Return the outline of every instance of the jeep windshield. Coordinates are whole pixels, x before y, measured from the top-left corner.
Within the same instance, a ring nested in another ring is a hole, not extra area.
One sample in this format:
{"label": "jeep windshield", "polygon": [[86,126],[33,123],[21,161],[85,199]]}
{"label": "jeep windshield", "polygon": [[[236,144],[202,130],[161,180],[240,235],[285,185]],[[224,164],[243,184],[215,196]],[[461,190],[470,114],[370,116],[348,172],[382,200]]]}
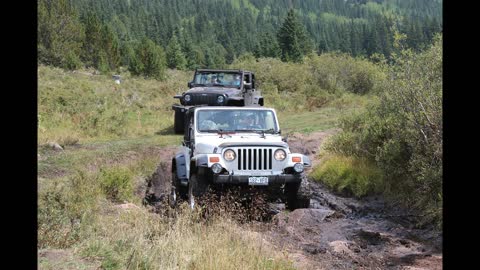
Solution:
{"label": "jeep windshield", "polygon": [[272,110],[229,110],[208,109],[204,110],[199,110],[197,113],[197,130],[201,132],[218,133],[254,132],[263,134],[268,133],[274,134],[278,133],[278,127],[276,123],[276,116]]}
{"label": "jeep windshield", "polygon": [[233,87],[238,88],[241,84],[241,78],[242,74],[237,72],[238,73],[232,72],[234,73],[224,72],[213,72],[207,71],[209,72],[197,72],[192,83],[196,86],[214,86],[229,87]]}

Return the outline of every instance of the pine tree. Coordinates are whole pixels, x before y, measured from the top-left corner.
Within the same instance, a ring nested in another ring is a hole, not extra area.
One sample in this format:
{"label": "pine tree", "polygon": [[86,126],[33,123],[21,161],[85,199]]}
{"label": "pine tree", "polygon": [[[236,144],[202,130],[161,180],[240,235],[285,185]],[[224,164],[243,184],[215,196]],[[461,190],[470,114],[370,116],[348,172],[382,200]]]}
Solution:
{"label": "pine tree", "polygon": [[121,62],[120,49],[119,41],[117,36],[113,30],[110,25],[104,25],[102,31],[102,49],[105,53],[106,60],[106,64],[109,70],[115,70],[119,68]]}
{"label": "pine tree", "polygon": [[287,16],[277,34],[278,42],[282,52],[282,60],[285,61],[293,61],[295,58],[295,61],[301,61],[304,55],[312,51],[313,46],[311,41],[308,37],[305,30],[304,26],[300,24],[300,23],[296,17],[293,9],[289,9]]}
{"label": "pine tree", "polygon": [[87,66],[92,66],[98,68],[99,56],[102,46],[102,25],[96,13],[90,12],[86,15],[85,28],[85,40],[83,45],[82,58],[84,62]]}
{"label": "pine tree", "polygon": [[167,66],[170,68],[174,69],[174,68],[182,70],[186,68],[187,62],[181,48],[176,35],[174,34],[171,38],[168,45],[166,50],[166,54]]}
{"label": "pine tree", "polygon": [[302,62],[303,58],[303,53],[302,53],[300,45],[297,38],[295,36],[294,38],[289,51],[286,52],[285,58],[287,62]]}
{"label": "pine tree", "polygon": [[125,42],[123,43],[122,43],[120,48],[121,54],[121,66],[126,66],[126,67],[130,66],[130,62],[136,57],[134,48],[132,44],[132,42]]}
{"label": "pine tree", "polygon": [[79,57],[80,56],[82,43],[85,37],[84,30],[79,20],[76,10],[71,6],[67,0],[38,0],[38,33],[37,37],[38,49],[38,58],[41,63],[72,69],[78,68],[81,64]]}
{"label": "pine tree", "polygon": [[198,55],[198,53],[193,45],[191,37],[187,34],[183,34],[182,50],[184,55],[185,55],[186,61],[186,68],[192,70],[196,68],[200,65],[201,61],[201,56]]}
{"label": "pine tree", "polygon": [[165,54],[162,47],[157,45],[151,40],[146,37],[144,37],[141,42],[137,48],[136,52],[136,56],[131,63],[129,69],[133,74],[138,75],[142,74],[147,77],[152,77],[156,79],[163,80],[166,64]]}

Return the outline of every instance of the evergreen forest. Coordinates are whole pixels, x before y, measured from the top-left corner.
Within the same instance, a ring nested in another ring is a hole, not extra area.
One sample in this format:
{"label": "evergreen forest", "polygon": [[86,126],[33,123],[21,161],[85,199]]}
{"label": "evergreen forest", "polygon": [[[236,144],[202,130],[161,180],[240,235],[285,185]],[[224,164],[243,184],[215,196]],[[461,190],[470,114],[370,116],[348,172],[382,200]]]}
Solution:
{"label": "evergreen forest", "polygon": [[257,58],[265,57],[278,58],[285,62],[302,62],[304,55],[339,52],[362,57],[389,59],[395,51],[394,46],[395,35],[406,35],[405,45],[418,52],[430,45],[435,34],[442,32],[442,0],[188,0],[38,0],[38,63],[74,70],[83,67],[92,67],[104,73],[118,71],[120,67],[125,67],[133,74],[162,79],[166,68],[189,70],[197,68],[216,68],[225,67],[241,56],[250,54]]}

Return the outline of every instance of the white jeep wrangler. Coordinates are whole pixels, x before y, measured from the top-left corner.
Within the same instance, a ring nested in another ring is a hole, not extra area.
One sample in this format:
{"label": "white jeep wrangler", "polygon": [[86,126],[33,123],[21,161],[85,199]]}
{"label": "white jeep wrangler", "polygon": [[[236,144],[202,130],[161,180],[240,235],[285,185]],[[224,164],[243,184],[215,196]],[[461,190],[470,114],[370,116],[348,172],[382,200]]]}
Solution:
{"label": "white jeep wrangler", "polygon": [[170,195],[171,201],[174,205],[180,197],[188,200],[189,205],[193,208],[195,204],[195,199],[204,194],[209,187],[216,188],[233,185],[248,186],[265,190],[270,199],[283,201],[288,209],[308,208],[310,203],[310,197],[307,180],[304,174],[304,166],[311,166],[309,158],[303,154],[291,153],[287,143],[282,139],[276,113],[274,109],[262,107],[224,107],[205,106],[190,108],[186,115],[187,124],[185,129],[183,145],[181,149],[172,160],[172,190]]}

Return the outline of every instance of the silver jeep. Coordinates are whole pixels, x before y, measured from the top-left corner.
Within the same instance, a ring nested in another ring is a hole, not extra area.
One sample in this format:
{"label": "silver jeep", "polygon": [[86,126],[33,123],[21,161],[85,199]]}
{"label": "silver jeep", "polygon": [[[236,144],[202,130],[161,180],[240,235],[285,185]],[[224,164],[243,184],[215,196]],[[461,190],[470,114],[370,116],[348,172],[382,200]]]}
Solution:
{"label": "silver jeep", "polygon": [[309,206],[310,199],[307,189],[307,181],[304,175],[304,167],[311,165],[308,157],[302,154],[290,152],[288,145],[282,137],[275,109],[262,107],[231,107],[207,106],[205,107],[192,107],[186,114],[187,123],[182,148],[172,160],[172,186],[171,199],[175,204],[179,196],[186,199],[192,208],[195,203],[195,199],[203,195],[208,189],[229,186],[249,186],[260,189],[264,189],[272,200],[282,200],[289,209],[304,208]]}

